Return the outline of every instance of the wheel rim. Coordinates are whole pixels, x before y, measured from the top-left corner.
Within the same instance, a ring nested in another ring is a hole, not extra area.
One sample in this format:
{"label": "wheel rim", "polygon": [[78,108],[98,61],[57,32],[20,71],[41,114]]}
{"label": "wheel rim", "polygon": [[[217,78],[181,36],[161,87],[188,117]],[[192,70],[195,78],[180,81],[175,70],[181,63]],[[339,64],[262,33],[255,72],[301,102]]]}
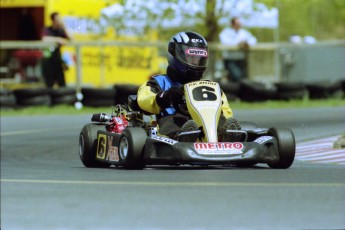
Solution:
{"label": "wheel rim", "polygon": [[84,151],[84,143],[85,143],[84,139],[82,135],[80,135],[79,144],[79,153],[80,157],[83,157],[84,153],[83,155]]}
{"label": "wheel rim", "polygon": [[126,158],[128,154],[128,141],[126,137],[122,137],[124,138],[121,138],[119,148],[120,155],[122,159],[126,159]]}

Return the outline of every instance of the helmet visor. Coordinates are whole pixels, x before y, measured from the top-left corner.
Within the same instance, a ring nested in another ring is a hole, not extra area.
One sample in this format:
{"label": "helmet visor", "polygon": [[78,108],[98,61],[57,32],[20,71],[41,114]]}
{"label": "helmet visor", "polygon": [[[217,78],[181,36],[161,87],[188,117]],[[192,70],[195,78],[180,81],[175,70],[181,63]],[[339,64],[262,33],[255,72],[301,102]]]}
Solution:
{"label": "helmet visor", "polygon": [[192,67],[197,67],[195,68],[201,67],[203,68],[207,67],[208,59],[208,50],[204,48],[192,47],[183,45],[179,45],[175,50],[175,57],[180,61]]}

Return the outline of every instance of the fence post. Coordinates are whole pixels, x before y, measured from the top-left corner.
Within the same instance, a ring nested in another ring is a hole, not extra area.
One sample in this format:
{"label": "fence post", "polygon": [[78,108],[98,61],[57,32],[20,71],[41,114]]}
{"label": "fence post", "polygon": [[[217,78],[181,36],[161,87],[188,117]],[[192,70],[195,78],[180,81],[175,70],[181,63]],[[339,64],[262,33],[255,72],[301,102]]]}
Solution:
{"label": "fence post", "polygon": [[104,50],[104,46],[105,45],[101,44],[100,49],[100,86],[103,87],[104,87],[105,79],[105,59]]}
{"label": "fence post", "polygon": [[81,91],[82,81],[82,71],[81,67],[82,63],[81,56],[81,48],[79,44],[77,44],[75,45],[76,51],[76,69],[76,88],[77,92],[79,92]]}

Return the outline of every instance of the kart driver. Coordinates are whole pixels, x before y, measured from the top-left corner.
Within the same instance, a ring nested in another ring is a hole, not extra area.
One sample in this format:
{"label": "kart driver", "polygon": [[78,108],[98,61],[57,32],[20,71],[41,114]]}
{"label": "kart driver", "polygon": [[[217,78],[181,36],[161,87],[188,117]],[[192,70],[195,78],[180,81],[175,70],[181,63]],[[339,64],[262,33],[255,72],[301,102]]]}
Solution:
{"label": "kart driver", "polygon": [[[137,98],[138,104],[141,109],[152,114],[156,114],[159,128],[159,134],[167,136],[173,139],[177,139],[177,135],[181,132],[200,130],[195,121],[190,117],[177,112],[173,105],[177,105],[183,103],[183,97],[184,93],[182,88],[183,84],[202,79],[208,63],[208,46],[204,37],[197,33],[193,32],[179,32],[170,39],[168,46],[168,65],[166,74],[158,75],[153,76],[150,80],[145,83],[139,88]],[[222,112],[219,120],[218,135],[220,140],[225,141],[236,141],[239,137],[232,133],[223,132],[228,129],[239,130],[241,128],[237,120],[233,118],[233,113],[230,107],[225,94],[222,92]],[[197,140],[198,134],[181,136],[180,141],[184,141],[193,142]],[[191,48],[203,51],[193,55],[187,52]]]}

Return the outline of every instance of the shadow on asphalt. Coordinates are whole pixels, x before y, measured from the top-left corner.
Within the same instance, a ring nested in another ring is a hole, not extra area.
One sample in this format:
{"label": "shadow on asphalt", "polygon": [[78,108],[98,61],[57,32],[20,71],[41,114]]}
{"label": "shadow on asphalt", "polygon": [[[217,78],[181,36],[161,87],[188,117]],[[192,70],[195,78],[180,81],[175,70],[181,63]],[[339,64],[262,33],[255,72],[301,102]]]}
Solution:
{"label": "shadow on asphalt", "polygon": [[[120,166],[116,167],[117,166],[112,166],[108,168],[104,168],[104,170],[125,170],[132,171],[153,170],[265,170],[270,169],[268,166],[262,165],[263,166],[257,165],[249,167],[239,167],[234,165],[224,166],[211,166],[197,165],[193,166],[189,165],[182,165],[178,166],[174,165],[172,166],[166,165],[168,166],[164,166],[158,165],[160,166],[155,165],[151,166],[152,165],[148,166],[143,169],[124,169],[126,168]],[[82,166],[80,167],[74,167],[77,168],[83,168]]]}

